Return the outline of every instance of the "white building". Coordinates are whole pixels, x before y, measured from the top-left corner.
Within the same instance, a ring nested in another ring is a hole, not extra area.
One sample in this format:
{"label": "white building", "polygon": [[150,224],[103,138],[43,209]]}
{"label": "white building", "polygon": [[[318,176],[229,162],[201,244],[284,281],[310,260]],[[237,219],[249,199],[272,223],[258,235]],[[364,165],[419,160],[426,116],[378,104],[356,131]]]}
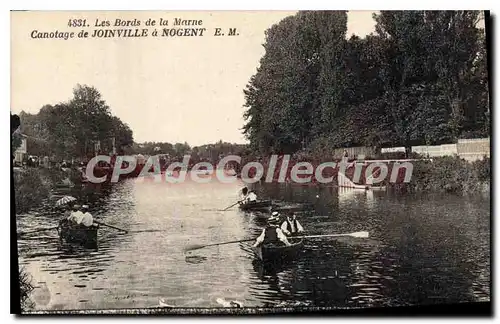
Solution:
{"label": "white building", "polygon": [[27,136],[23,134],[18,134],[16,135],[21,137],[21,145],[15,150],[14,155],[15,162],[22,163],[27,153]]}

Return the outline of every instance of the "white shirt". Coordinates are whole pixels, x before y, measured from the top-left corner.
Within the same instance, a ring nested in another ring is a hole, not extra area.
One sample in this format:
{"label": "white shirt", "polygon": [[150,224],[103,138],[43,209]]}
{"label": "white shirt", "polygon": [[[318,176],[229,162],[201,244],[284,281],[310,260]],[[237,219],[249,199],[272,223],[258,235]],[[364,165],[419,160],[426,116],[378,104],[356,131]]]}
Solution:
{"label": "white shirt", "polygon": [[69,220],[78,224],[80,224],[81,221],[83,217],[83,213],[80,211],[72,211],[68,219]]}
{"label": "white shirt", "polygon": [[254,192],[250,192],[245,198],[245,201],[248,202],[252,202],[257,200],[257,196]]}
{"label": "white shirt", "polygon": [[83,216],[80,223],[83,225],[88,227],[92,225],[93,223],[93,219],[92,215],[88,212],[85,212],[83,215]]}
{"label": "white shirt", "polygon": [[[285,234],[284,235],[283,231],[278,227],[275,228],[277,235],[278,239],[286,245],[290,245]],[[261,234],[256,240],[256,241],[253,246],[256,247],[263,243],[265,237],[265,233],[266,229],[264,229]]]}
{"label": "white shirt", "polygon": [[[294,220],[288,217],[287,217],[288,222],[286,221],[286,220],[282,223],[281,228],[282,230],[287,231],[288,227],[288,223],[289,221],[290,222],[291,228],[291,233],[300,233],[304,231],[304,230],[302,226],[298,221],[299,220]],[[297,224],[297,228],[295,228],[295,221]]]}

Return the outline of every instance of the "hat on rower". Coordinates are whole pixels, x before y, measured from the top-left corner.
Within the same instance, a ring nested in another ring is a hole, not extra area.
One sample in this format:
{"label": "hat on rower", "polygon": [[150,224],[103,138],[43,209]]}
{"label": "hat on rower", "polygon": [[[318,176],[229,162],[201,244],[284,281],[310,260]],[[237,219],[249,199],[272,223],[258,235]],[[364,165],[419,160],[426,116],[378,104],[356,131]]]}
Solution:
{"label": "hat on rower", "polygon": [[272,214],[273,217],[278,217],[280,215],[278,211],[273,211]]}
{"label": "hat on rower", "polygon": [[268,223],[272,224],[276,224],[279,223],[280,220],[278,216],[273,216],[275,215],[271,216],[268,220]]}
{"label": "hat on rower", "polygon": [[230,301],[229,305],[232,307],[237,308],[241,308],[243,306],[241,302],[235,301]]}
{"label": "hat on rower", "polygon": [[89,209],[89,206],[87,205],[82,205],[82,207],[80,208],[85,209]]}

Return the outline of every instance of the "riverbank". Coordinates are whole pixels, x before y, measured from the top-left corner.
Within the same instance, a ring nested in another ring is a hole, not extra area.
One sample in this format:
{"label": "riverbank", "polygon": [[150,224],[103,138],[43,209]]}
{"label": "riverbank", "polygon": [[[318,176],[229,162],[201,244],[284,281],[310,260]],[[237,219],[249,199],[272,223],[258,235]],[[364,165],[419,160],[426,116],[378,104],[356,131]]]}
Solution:
{"label": "riverbank", "polygon": [[25,311],[33,309],[34,305],[33,301],[29,298],[31,294],[34,289],[33,282],[31,275],[27,273],[24,268],[19,268],[19,291],[20,301],[21,311]]}
{"label": "riverbank", "polygon": [[414,192],[426,192],[430,191],[437,192],[445,192],[463,194],[472,194],[490,191],[491,179],[491,162],[489,158],[475,161],[471,163],[457,157],[441,157],[432,159],[432,161],[418,161],[414,163],[414,168],[412,177],[410,182],[406,185],[408,190]]}
{"label": "riverbank", "polygon": [[77,172],[73,170],[65,171],[59,169],[39,168],[22,168],[24,169],[19,169],[14,172],[14,183],[16,215],[26,212],[40,205],[43,201],[49,197],[52,190],[61,186],[66,186],[68,187],[80,184],[80,180]]}
{"label": "riverbank", "polygon": [[[50,192],[60,183],[64,180],[68,178],[68,173],[61,170],[41,168],[24,168],[15,170],[13,176],[14,184],[15,206],[16,216],[38,207],[50,196]],[[32,278],[25,268],[19,267],[19,285],[20,305],[23,312],[31,309],[35,306],[30,296],[34,288]]]}
{"label": "riverbank", "polygon": [[[382,161],[387,167],[387,174],[386,179],[380,182],[373,181],[375,186],[385,186],[392,190],[407,192],[444,192],[462,194],[469,194],[489,192],[491,180],[491,164],[490,159],[486,157],[481,160],[470,162],[458,157],[440,157],[429,159],[425,159],[414,156],[415,160],[403,160],[395,159]],[[331,178],[326,184],[318,181],[316,171],[307,175],[298,175],[297,178],[311,177],[311,179],[302,185],[339,186],[338,174],[342,172],[349,181],[357,185],[370,185],[366,178],[376,178],[380,172],[380,168],[376,167],[368,172],[370,165],[381,160],[365,160],[358,166],[355,160],[351,159],[347,163],[344,171],[339,166],[339,160],[333,162],[337,163],[337,167],[327,167],[322,170],[323,179]],[[292,157],[286,166],[280,157],[274,167],[270,167],[270,160],[262,160],[258,161],[264,166],[264,174],[260,179],[266,179],[268,172],[273,172],[272,179],[276,181],[283,179],[290,184],[292,170],[297,163],[308,162],[317,168],[321,163],[328,162],[322,158],[315,158],[310,156],[297,154]],[[402,162],[410,162],[413,166],[413,170],[408,170],[403,166]],[[398,162],[401,166],[394,177],[392,176],[393,168]],[[250,178],[255,175],[254,169],[249,171]]]}

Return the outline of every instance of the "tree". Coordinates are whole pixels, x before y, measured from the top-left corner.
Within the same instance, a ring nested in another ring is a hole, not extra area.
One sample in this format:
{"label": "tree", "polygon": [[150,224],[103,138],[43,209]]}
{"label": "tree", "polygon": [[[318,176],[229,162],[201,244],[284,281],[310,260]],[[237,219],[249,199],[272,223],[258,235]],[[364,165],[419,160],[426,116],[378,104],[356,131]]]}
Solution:
{"label": "tree", "polygon": [[378,146],[405,146],[409,152],[412,145],[435,144],[452,141],[461,136],[489,136],[489,112],[487,62],[483,30],[477,27],[479,12],[463,11],[384,11],[374,15],[376,32],[364,38],[353,36],[346,40],[347,15],[344,11],[314,12],[302,12],[286,18],[266,31],[265,52],[255,75],[251,77],[245,91],[245,123],[243,130],[253,150],[262,153],[293,153],[308,146],[317,147],[323,155],[326,149],[359,145]]}
{"label": "tree", "polygon": [[112,118],[112,135],[115,139],[115,146],[121,150],[127,147],[130,147],[133,143],[133,133],[129,126],[121,121],[118,117],[114,116]]}
{"label": "tree", "polygon": [[182,156],[189,153],[191,149],[188,143],[186,142],[182,143],[177,143],[173,145],[175,153],[178,156]]}
{"label": "tree", "polygon": [[[315,124],[312,118],[321,118],[328,121],[328,116],[318,111],[320,100],[316,98],[321,59],[330,66],[335,66],[335,62],[331,62],[327,52],[320,53],[320,45],[322,41],[330,45],[330,52],[334,52],[340,57],[342,43],[346,28],[345,12],[303,12],[287,18],[266,31],[265,54],[256,73],[251,79],[244,93],[246,100],[245,105],[248,109],[244,116],[247,122],[244,127],[244,132],[254,147],[263,153],[276,152],[282,152],[287,153],[295,151],[310,137],[312,128]],[[332,94],[326,92],[329,85],[328,73],[323,71],[323,81],[321,85],[326,93],[322,97],[326,106],[330,109],[327,102]],[[330,23],[334,23],[334,27],[324,28]]]}
{"label": "tree", "polygon": [[54,106],[48,105],[42,107],[37,115],[29,114],[23,112],[19,113],[22,123],[22,131],[28,135],[30,153],[37,155],[54,155],[60,159],[70,159],[76,157],[82,157],[94,153],[94,144],[98,141],[103,143],[102,148],[103,152],[110,152],[112,144],[111,138],[115,137],[117,146],[124,148],[133,144],[133,134],[129,127],[117,117],[112,116],[109,108],[106,104],[98,90],[93,87],[77,85],[73,92],[73,97],[68,103],[61,103]]}
{"label": "tree", "polygon": [[[431,143],[458,138],[465,128],[467,107],[477,110],[477,106],[468,104],[474,95],[469,89],[478,82],[471,82],[474,69],[474,62],[478,62],[478,56],[484,45],[481,41],[481,30],[476,27],[478,20],[478,12],[464,11],[384,11],[375,16],[377,33],[385,42],[385,54],[382,63],[382,74],[388,97],[388,113],[391,117],[399,143],[408,146],[413,142],[423,141]],[[412,134],[412,129],[427,129],[426,136]],[[415,115],[414,110],[416,106],[420,107],[419,113]],[[429,95],[440,97],[435,99],[428,98]],[[429,124],[434,124],[435,128],[429,129]],[[438,122],[433,118],[437,116],[441,118]],[[426,107],[427,112],[422,111],[422,107]],[[429,102],[440,103],[430,105]],[[422,96],[423,91],[428,94]],[[421,103],[423,99],[427,104]]]}

